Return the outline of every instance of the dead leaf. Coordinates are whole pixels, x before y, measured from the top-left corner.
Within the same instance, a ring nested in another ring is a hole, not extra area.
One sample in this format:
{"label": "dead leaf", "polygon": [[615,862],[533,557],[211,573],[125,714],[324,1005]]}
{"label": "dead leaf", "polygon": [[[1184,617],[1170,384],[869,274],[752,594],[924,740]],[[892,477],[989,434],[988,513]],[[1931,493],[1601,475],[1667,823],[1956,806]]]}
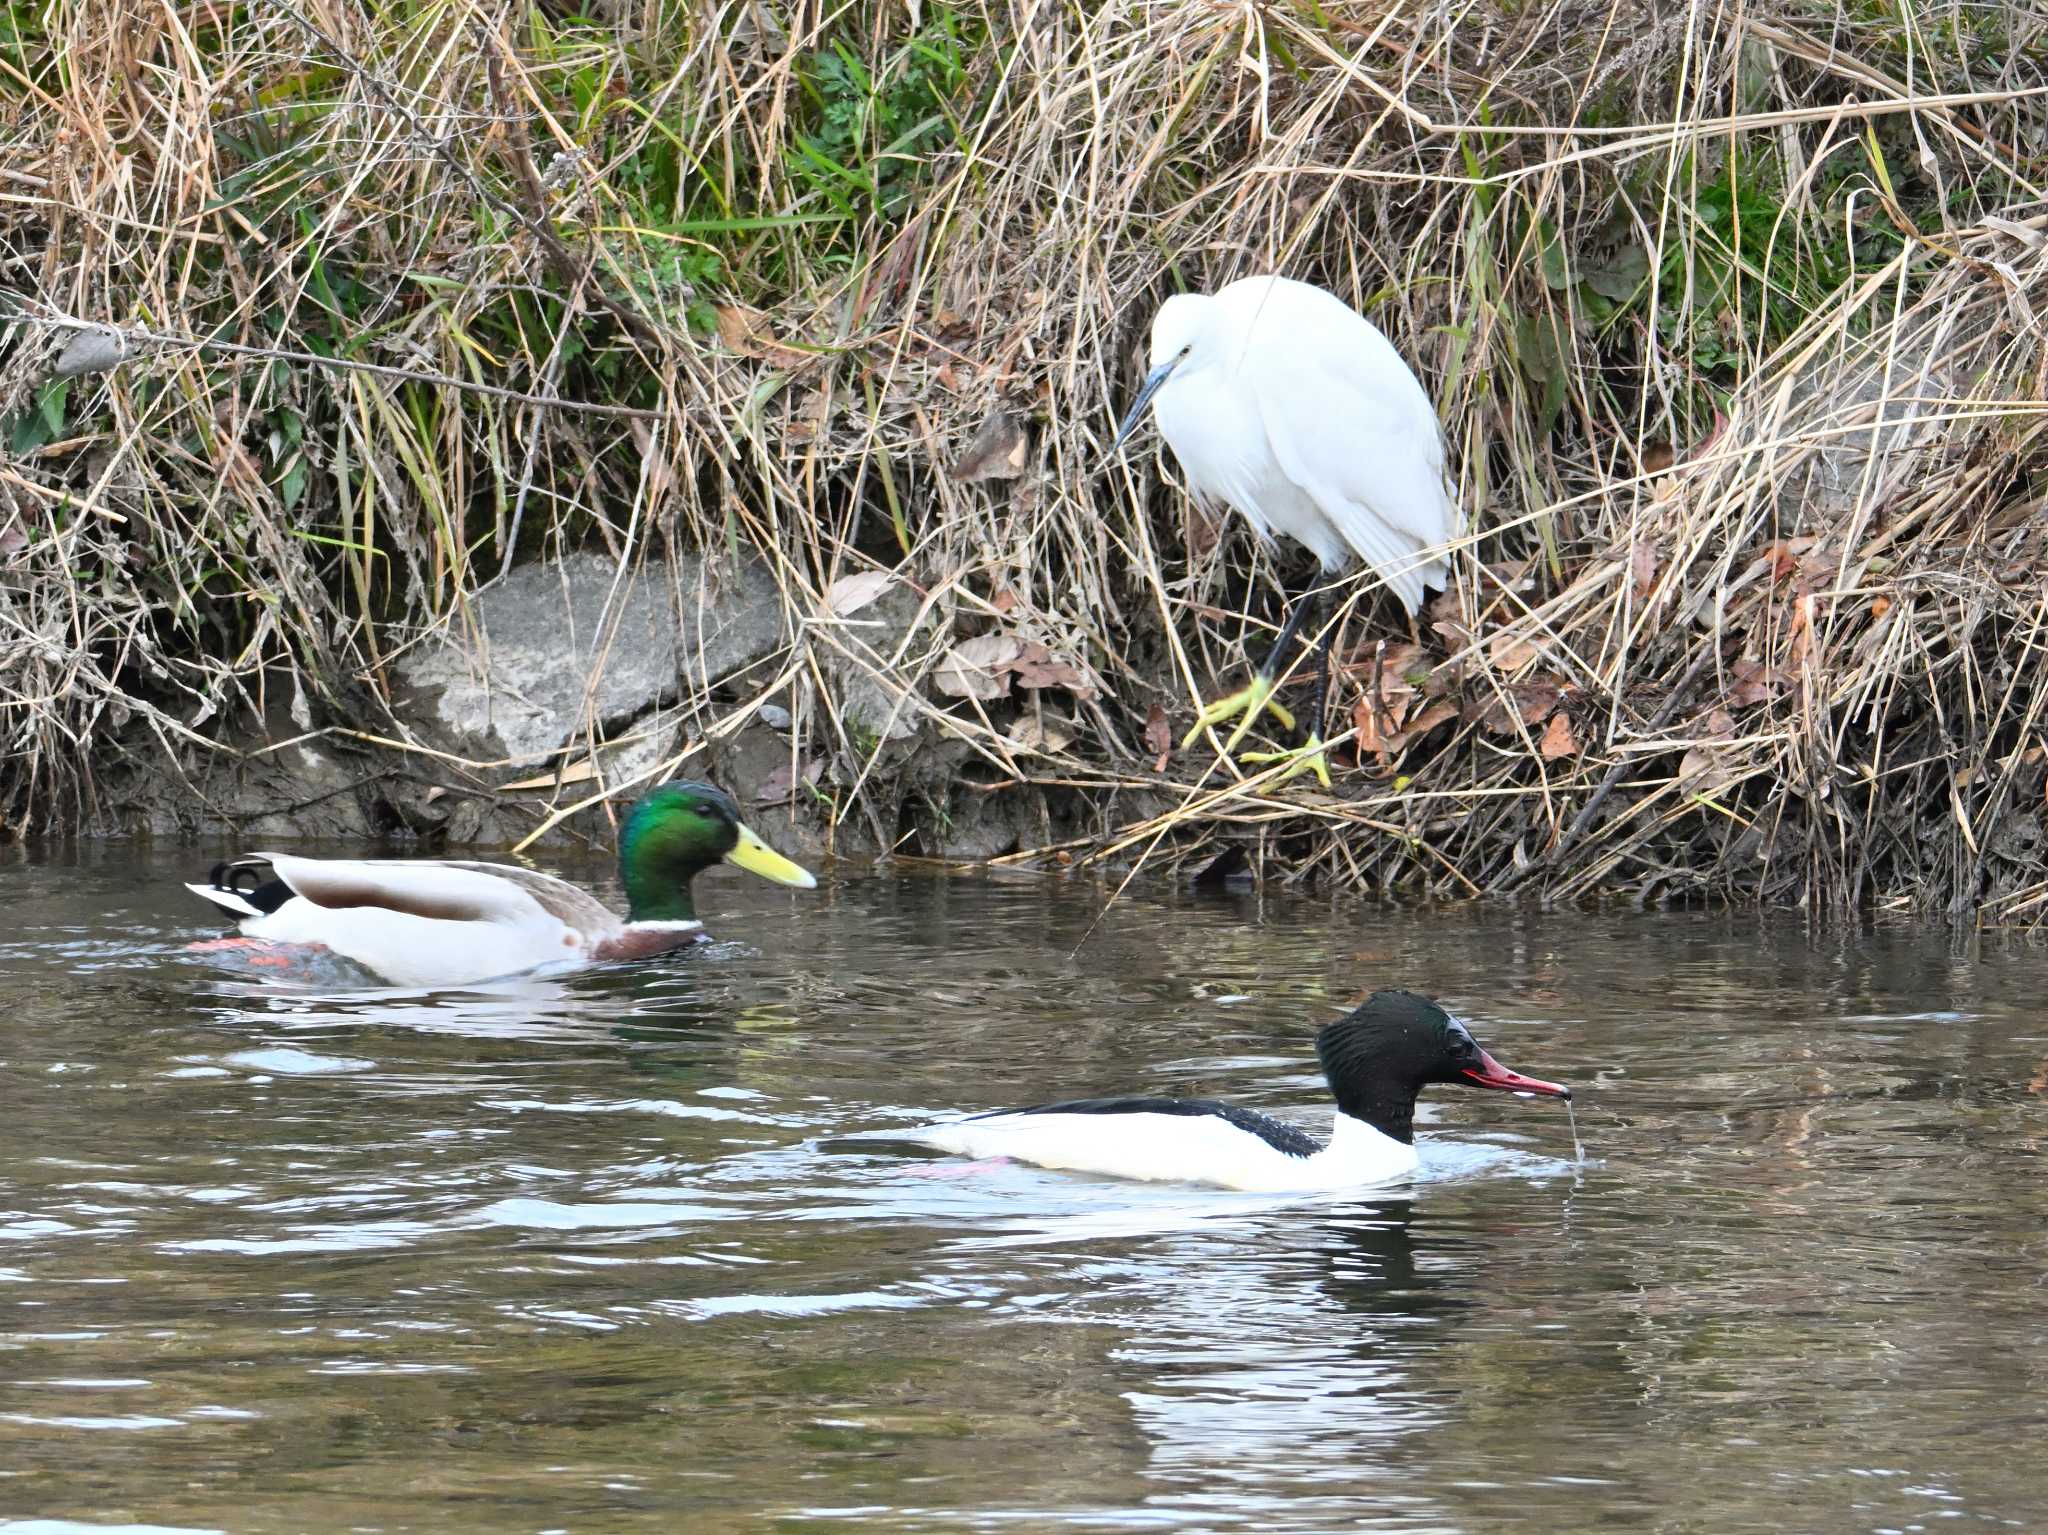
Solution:
{"label": "dead leaf", "polygon": [[1438,700],[1427,705],[1411,717],[1390,710],[1383,722],[1369,697],[1361,699],[1352,712],[1359,752],[1373,751],[1384,760],[1425,736],[1439,725],[1456,718],[1460,711],[1458,705],[1447,700]]}
{"label": "dead leaf", "polygon": [[1561,709],[1552,718],[1539,744],[1539,754],[1545,761],[1578,756],[1582,749],[1575,735],[1569,714]]}
{"label": "dead leaf", "polygon": [[1075,737],[1071,722],[1052,715],[1026,714],[1018,719],[1008,733],[1007,738],[1011,743],[1025,750],[1056,753],[1064,750],[1073,743]]}
{"label": "dead leaf", "polygon": [[1185,541],[1190,558],[1198,558],[1210,552],[1221,539],[1222,523],[1191,500],[1187,505]]}
{"label": "dead leaf", "polygon": [[1006,411],[997,410],[987,418],[949,472],[953,478],[964,483],[986,480],[1010,480],[1022,476],[1030,442],[1021,424]]}
{"label": "dead leaf", "polygon": [[1732,670],[1733,684],[1725,697],[1729,709],[1745,707],[1772,700],[1789,687],[1792,680],[1780,669],[1753,659],[1737,660]]}
{"label": "dead leaf", "polygon": [[1893,605],[1892,600],[1886,597],[1880,596],[1873,599],[1870,605],[1870,613],[1873,620],[1881,620],[1891,609]]}
{"label": "dead leaf", "polygon": [[1660,473],[1670,468],[1676,462],[1676,455],[1670,443],[1660,441],[1651,444],[1645,448],[1641,456],[1642,467],[1645,473],[1654,474]]}
{"label": "dead leaf", "polygon": [[1015,609],[1018,599],[1014,591],[1006,587],[998,591],[992,599],[991,605],[996,613],[1006,615]]}
{"label": "dead leaf", "polygon": [[1812,631],[1813,605],[1811,596],[1802,596],[1792,604],[1793,610],[1789,626],[1788,657],[1793,665],[1802,666],[1811,653],[1813,640]]}
{"label": "dead leaf", "polygon": [[499,786],[499,792],[524,792],[553,789],[558,785],[566,786],[586,781],[596,776],[598,769],[594,759],[585,758],[558,773],[550,772]]}
{"label": "dead leaf", "polygon": [[737,355],[789,367],[800,366],[812,360],[810,354],[784,345],[775,339],[767,314],[740,304],[714,305],[717,333],[728,349]]}
{"label": "dead leaf", "polygon": [[784,437],[793,442],[807,442],[817,437],[828,425],[831,414],[831,403],[828,388],[821,387],[809,391],[795,407],[784,428]]}
{"label": "dead leaf", "polygon": [[1689,749],[1681,759],[1678,778],[1679,786],[1688,793],[1711,796],[1729,785],[1737,776],[1728,752],[1714,745],[1704,744]]}
{"label": "dead leaf", "polygon": [[933,683],[941,692],[954,697],[998,698],[1007,694],[1010,688],[1008,673],[1023,650],[1023,643],[1013,635],[989,634],[964,641],[953,647],[934,670]]}
{"label": "dead leaf", "polygon": [[1700,720],[1697,733],[1701,740],[1730,740],[1736,733],[1735,720],[1726,708],[1716,705],[1708,710]]}
{"label": "dead leaf", "polygon": [[1517,672],[1537,659],[1538,651],[1535,645],[1508,632],[1504,632],[1496,635],[1489,645],[1489,653],[1494,665],[1501,670]]}
{"label": "dead leaf", "polygon": [[1533,727],[1543,723],[1557,706],[1563,691],[1556,683],[1534,682],[1509,685],[1480,718],[1482,726],[1491,733],[1499,735],[1518,735],[1521,727]]}
{"label": "dead leaf", "polygon": [[874,602],[897,579],[893,573],[885,570],[865,570],[841,577],[830,584],[823,597],[827,610],[840,617],[848,617]]}
{"label": "dead leaf", "polygon": [[1431,629],[1445,639],[1447,648],[1454,650],[1463,649],[1470,641],[1472,636],[1462,623],[1452,618],[1447,618],[1430,624]]}
{"label": "dead leaf", "polygon": [[1632,549],[1630,557],[1631,577],[1635,593],[1639,599],[1646,599],[1654,589],[1659,568],[1658,550],[1654,544],[1647,540],[1640,540]]}
{"label": "dead leaf", "polygon": [[1073,664],[1056,656],[1043,645],[1029,643],[1024,645],[1014,663],[1016,684],[1028,689],[1064,688],[1082,698],[1094,697],[1094,691],[1087,677]]}
{"label": "dead leaf", "polygon": [[1149,710],[1142,738],[1143,746],[1155,756],[1154,772],[1163,772],[1169,757],[1172,740],[1167,713],[1160,703],[1154,702]]}
{"label": "dead leaf", "polygon": [[779,765],[756,789],[754,798],[755,804],[770,805],[788,803],[799,783],[807,787],[818,782],[825,764],[824,757],[809,758],[794,768],[788,760]]}

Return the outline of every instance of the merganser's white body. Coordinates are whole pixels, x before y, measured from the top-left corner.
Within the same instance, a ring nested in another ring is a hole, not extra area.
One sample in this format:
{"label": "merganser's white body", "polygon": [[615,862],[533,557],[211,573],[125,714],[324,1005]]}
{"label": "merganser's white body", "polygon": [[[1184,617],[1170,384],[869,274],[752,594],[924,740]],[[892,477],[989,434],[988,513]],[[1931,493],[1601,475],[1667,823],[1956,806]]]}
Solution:
{"label": "merganser's white body", "polygon": [[1338,1109],[1327,1141],[1250,1109],[1214,1100],[1141,1097],[1072,1100],[941,1123],[890,1137],[977,1159],[1010,1158],[1044,1167],[1151,1181],[1198,1183],[1251,1192],[1310,1192],[1384,1184],[1408,1178],[1419,1165],[1413,1142],[1413,1112],[1419,1090],[1431,1083],[1467,1085],[1531,1095],[1570,1097],[1567,1087],[1511,1072],[1480,1048],[1465,1025],[1428,999],[1401,991],[1381,991],[1316,1035],[1316,1050]]}
{"label": "merganser's white body", "polygon": [[975,1159],[1006,1157],[1048,1168],[1111,1175],[1135,1180],[1198,1183],[1251,1192],[1311,1192],[1394,1182],[1409,1177],[1419,1164],[1415,1149],[1342,1112],[1335,1114],[1328,1142],[1309,1154],[1282,1150],[1251,1130],[1215,1114],[1041,1112],[991,1115],[932,1126],[908,1138],[918,1143]]}

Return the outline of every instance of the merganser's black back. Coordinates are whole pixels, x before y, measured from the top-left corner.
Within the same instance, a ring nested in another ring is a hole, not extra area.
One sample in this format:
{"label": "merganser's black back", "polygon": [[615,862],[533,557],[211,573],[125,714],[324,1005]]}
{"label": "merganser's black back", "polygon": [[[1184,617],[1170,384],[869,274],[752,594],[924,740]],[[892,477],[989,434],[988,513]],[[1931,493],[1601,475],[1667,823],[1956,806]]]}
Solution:
{"label": "merganser's black back", "polygon": [[1322,1142],[1308,1132],[1246,1107],[1207,1099],[1156,1097],[1105,1097],[1043,1104],[1017,1110],[1000,1110],[970,1117],[989,1118],[1011,1115],[1080,1114],[1155,1114],[1179,1116],[1211,1115],[1259,1139],[1283,1154],[1306,1158],[1322,1150]]}

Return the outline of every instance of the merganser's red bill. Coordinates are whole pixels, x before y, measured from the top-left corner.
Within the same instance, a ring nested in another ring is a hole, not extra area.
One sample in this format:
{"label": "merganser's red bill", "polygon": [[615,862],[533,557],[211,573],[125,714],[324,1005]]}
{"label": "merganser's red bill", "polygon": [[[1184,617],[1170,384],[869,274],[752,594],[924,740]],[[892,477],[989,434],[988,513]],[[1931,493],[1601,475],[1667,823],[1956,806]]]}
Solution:
{"label": "merganser's red bill", "polygon": [[1462,1074],[1468,1082],[1479,1087],[1521,1093],[1570,1098],[1572,1093],[1566,1086],[1526,1076],[1504,1067],[1483,1049],[1479,1051],[1482,1068],[1477,1070],[1466,1070]]}

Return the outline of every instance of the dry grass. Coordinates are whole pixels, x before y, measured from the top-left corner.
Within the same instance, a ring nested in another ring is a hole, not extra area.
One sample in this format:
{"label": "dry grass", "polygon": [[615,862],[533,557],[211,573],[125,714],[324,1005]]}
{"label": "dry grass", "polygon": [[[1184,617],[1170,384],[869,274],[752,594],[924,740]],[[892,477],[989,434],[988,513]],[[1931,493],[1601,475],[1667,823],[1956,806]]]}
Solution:
{"label": "dry grass", "polygon": [[[2048,20],[2023,5],[1637,7],[968,3],[613,1],[598,18],[479,2],[201,5],[55,0],[0,38],[0,287],[15,318],[0,365],[1,467],[0,816],[16,835],[105,822],[95,765],[144,746],[182,763],[249,714],[374,735],[471,786],[531,775],[431,757],[388,708],[393,651],[446,623],[513,557],[590,543],[637,561],[684,547],[759,552],[783,587],[791,649],[773,673],[813,812],[877,845],[937,851],[948,814],[1014,798],[1025,860],[1190,860],[1254,837],[1277,868],[1376,890],[1886,902],[2029,921],[2048,908],[2042,634]],[[1438,398],[1476,538],[1415,641],[1367,587],[1345,587],[1342,774],[1332,795],[1156,744],[1257,651],[1277,575],[1236,526],[1206,527],[1148,458],[1104,459],[1151,309],[1164,294],[1271,268],[1325,283],[1386,329]],[[845,614],[848,575],[888,569],[932,624],[885,632]],[[114,371],[49,378],[79,319],[156,336]],[[770,694],[758,686],[691,699],[684,761],[736,732]],[[868,676],[919,730],[906,743],[842,708],[849,676]],[[963,698],[957,643],[999,675]]]}

